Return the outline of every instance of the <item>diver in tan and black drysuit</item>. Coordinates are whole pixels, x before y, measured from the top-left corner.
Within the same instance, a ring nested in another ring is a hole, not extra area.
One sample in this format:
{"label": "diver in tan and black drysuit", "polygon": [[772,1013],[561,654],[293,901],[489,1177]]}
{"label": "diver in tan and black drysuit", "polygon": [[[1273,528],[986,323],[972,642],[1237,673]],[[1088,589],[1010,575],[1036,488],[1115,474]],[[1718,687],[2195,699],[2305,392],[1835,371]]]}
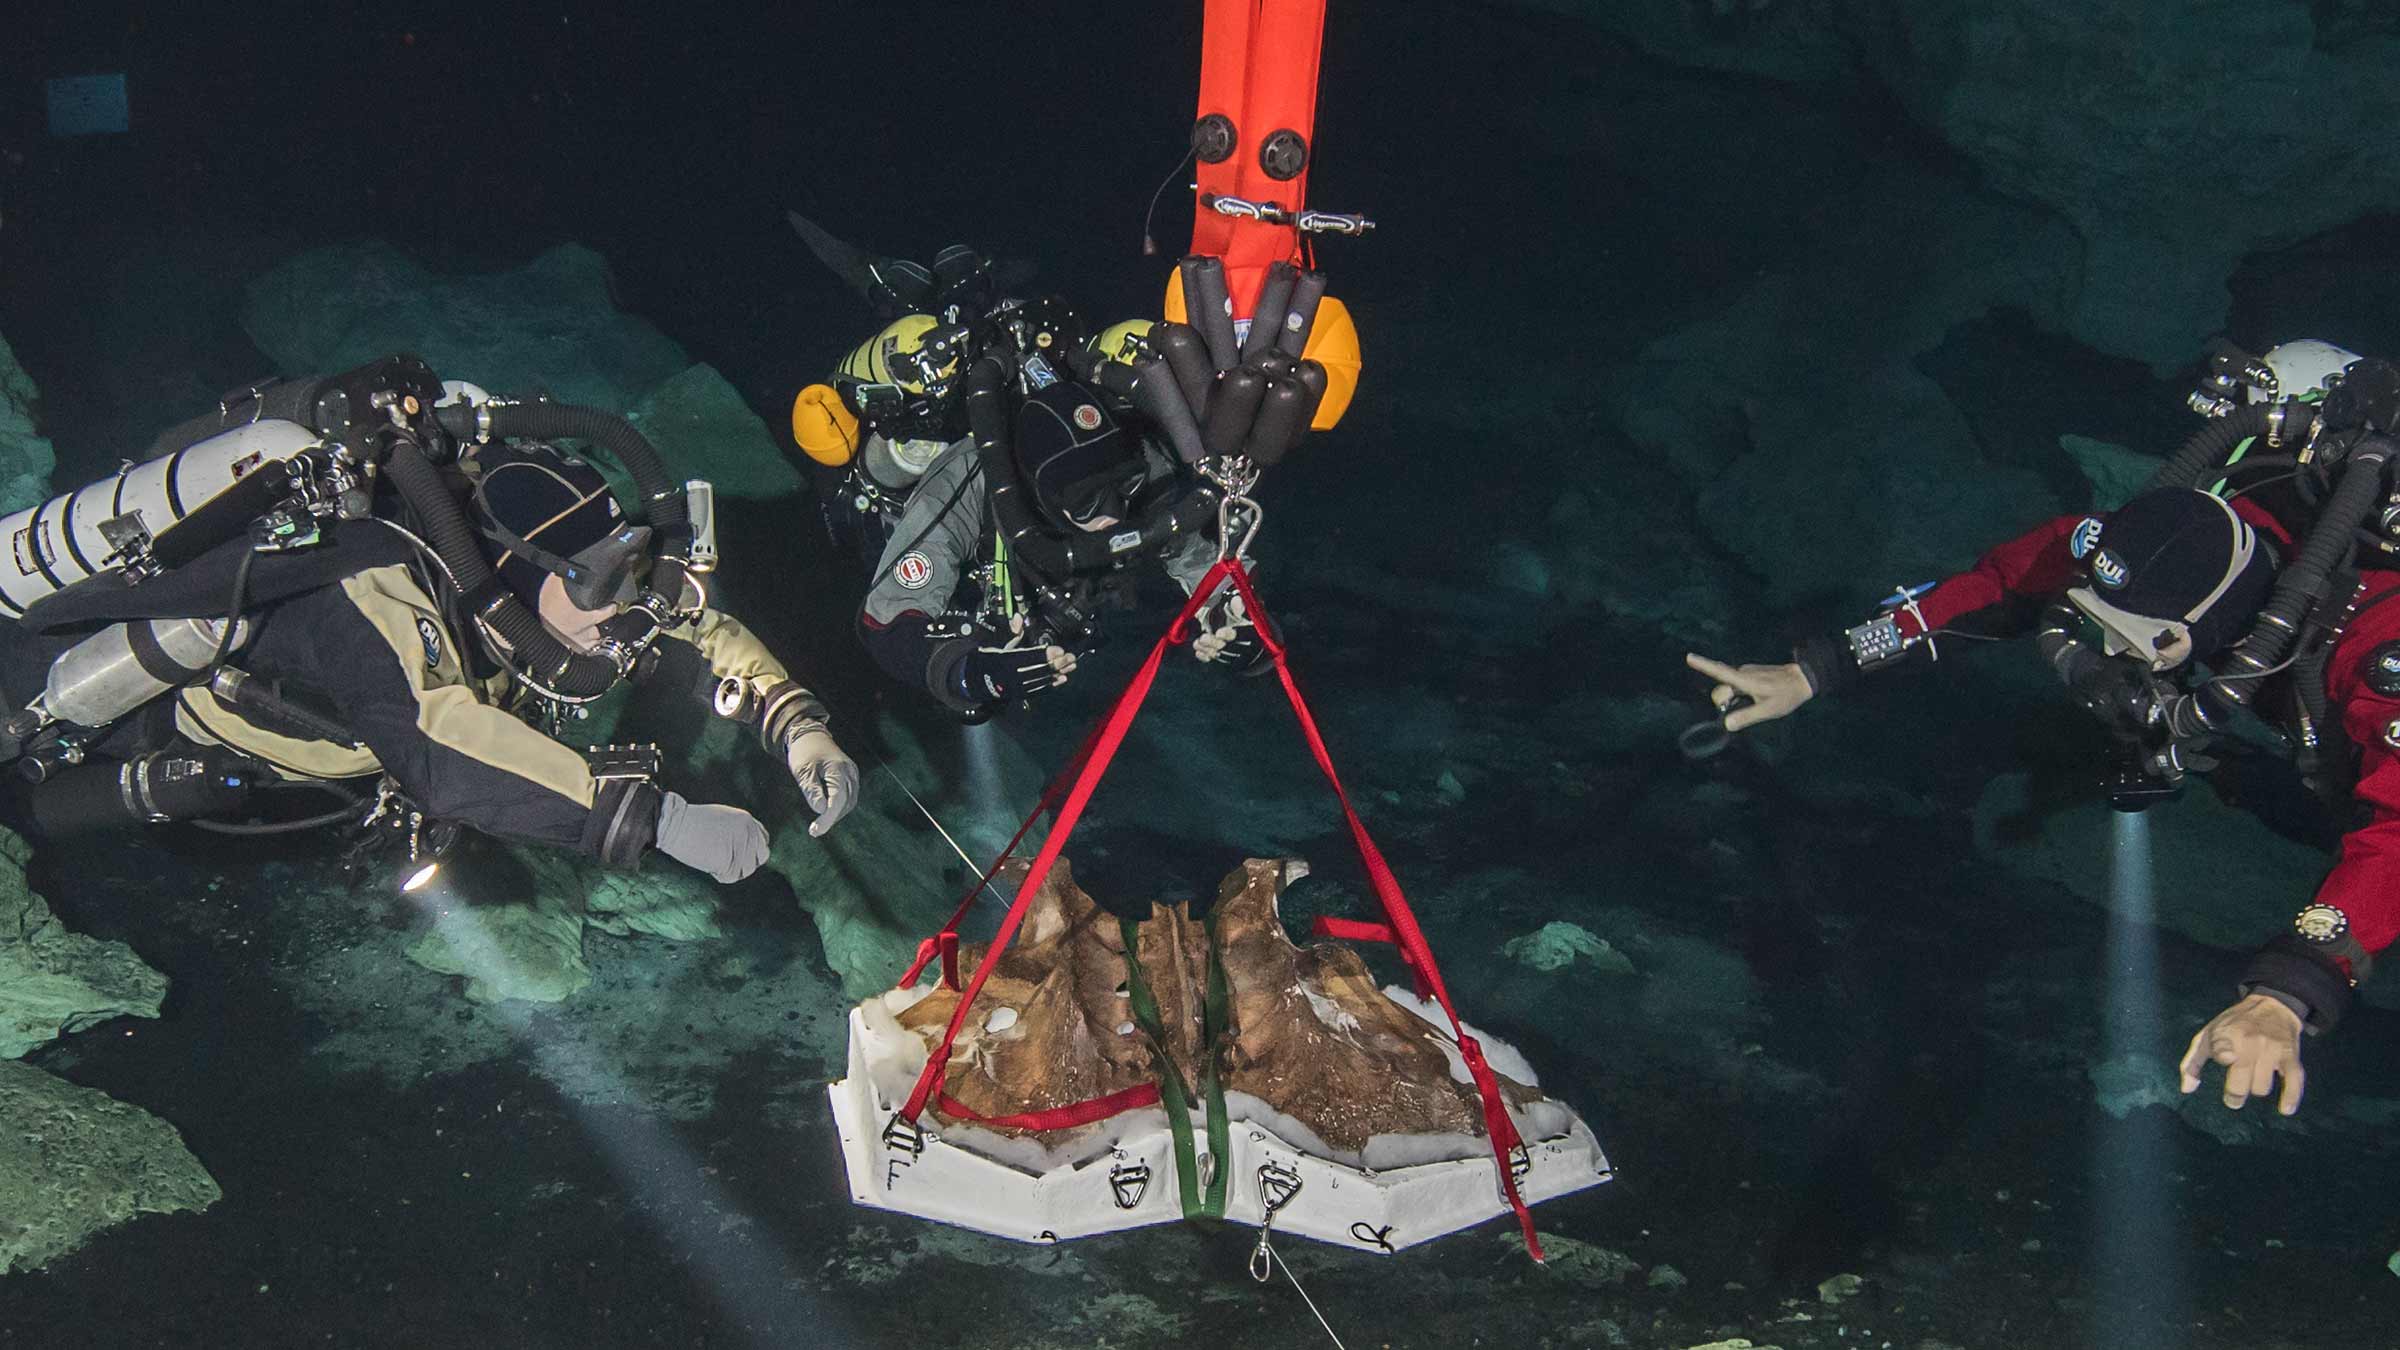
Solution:
{"label": "diver in tan and black drysuit", "polygon": [[[785,761],[823,834],[856,804],[858,769],[833,741],[825,708],[752,633],[706,600],[714,543],[664,550],[661,537],[689,533],[685,497],[651,466],[650,524],[633,524],[599,472],[537,435],[593,435],[655,460],[636,431],[603,412],[445,395],[419,363],[394,359],[316,398],[417,408],[387,428],[372,418],[328,419],[328,430],[237,408],[163,459],[160,532],[127,545],[138,565],[106,568],[25,604],[9,649],[12,749],[42,782],[26,795],[36,832],[65,837],[106,823],[238,815],[253,792],[297,784],[377,784],[411,827],[463,828],[633,866],[654,849],[729,883],[751,873],[767,857],[767,829],[741,807],[695,803],[659,784],[655,749],[613,747],[586,757],[526,720],[579,707],[629,675],[691,689]],[[59,572],[101,551],[84,508],[108,480],[7,523]],[[186,515],[177,480],[230,436],[264,448],[230,460],[234,483]],[[233,538],[169,567],[139,566],[213,511],[235,521]],[[383,501],[377,483],[415,485],[404,501]],[[436,469],[428,452],[447,444],[453,467]],[[243,492],[257,501],[217,511]]]}

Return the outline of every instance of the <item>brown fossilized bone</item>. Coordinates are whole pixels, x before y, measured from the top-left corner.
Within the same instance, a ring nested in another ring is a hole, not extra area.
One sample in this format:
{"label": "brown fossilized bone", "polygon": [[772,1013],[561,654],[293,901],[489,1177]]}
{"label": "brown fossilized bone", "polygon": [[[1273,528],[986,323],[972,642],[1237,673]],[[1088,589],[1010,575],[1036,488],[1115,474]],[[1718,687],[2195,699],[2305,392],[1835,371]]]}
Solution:
{"label": "brown fossilized bone", "polygon": [[[1446,1033],[1384,996],[1358,952],[1332,941],[1296,947],[1286,935],[1277,907],[1283,885],[1300,870],[1284,861],[1251,859],[1222,882],[1213,919],[1230,995],[1230,1023],[1218,1051],[1226,1090],[1252,1095],[1336,1149],[1352,1153],[1377,1135],[1483,1135],[1483,1124],[1473,1088],[1453,1077]],[[1063,858],[1037,893],[1022,927],[980,995],[950,1068],[948,1094],[977,1115],[1000,1118],[1072,1105],[1158,1081],[1155,1063],[1132,1010],[1120,923],[1077,887]],[[1167,1052],[1188,1083],[1198,1084],[1211,945],[1208,928],[1180,905],[1154,907],[1139,929],[1138,960],[1160,1011]],[[959,995],[939,988],[899,1016],[903,1026],[937,1041]],[[1502,1090],[1514,1108],[1541,1099],[1539,1091],[1503,1076]],[[962,967],[981,961],[982,944],[962,947]]]}

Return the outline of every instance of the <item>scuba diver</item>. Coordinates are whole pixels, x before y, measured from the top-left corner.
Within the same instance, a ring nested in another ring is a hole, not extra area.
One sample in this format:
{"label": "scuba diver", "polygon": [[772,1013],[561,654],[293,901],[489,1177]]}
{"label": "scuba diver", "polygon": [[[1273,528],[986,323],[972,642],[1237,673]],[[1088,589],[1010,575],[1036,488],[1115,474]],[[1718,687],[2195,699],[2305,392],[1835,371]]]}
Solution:
{"label": "scuba diver", "polygon": [[[549,733],[625,680],[664,681],[745,727],[786,764],[823,835],[857,802],[858,770],[830,735],[827,711],[745,627],[709,605],[707,581],[716,564],[712,494],[705,482],[676,483],[637,429],[602,410],[495,399],[402,355],[336,377],[255,385],[162,437],[148,461],[2,522],[20,566],[0,570],[0,608],[19,622],[5,653],[13,706],[0,746],[29,782],[23,805],[36,835],[66,838],[109,826],[178,820],[241,835],[350,821],[374,839],[405,839],[411,867],[432,861],[462,828],[632,867],[653,849],[726,883],[751,874],[768,855],[767,829],[746,810],[694,802],[660,785],[654,746],[574,750]],[[316,817],[251,823],[240,819],[293,787],[333,795],[345,803]],[[587,442],[629,474],[644,520],[635,523],[599,471],[553,442]]]}
{"label": "scuba diver", "polygon": [[[1218,557],[1215,492],[1142,428],[1137,412],[1095,384],[1054,373],[1043,383],[1050,343],[1019,347],[1011,337],[1007,350],[1032,352],[1022,367],[1032,373],[1011,414],[1004,406],[1011,396],[997,361],[976,367],[987,378],[961,398],[982,413],[986,435],[952,442],[928,457],[891,520],[860,615],[861,636],[879,667],[963,715],[980,716],[1048,694],[1074,674],[1077,656],[1098,642],[1098,610],[1132,604],[1130,560],[1150,555],[1187,595]],[[1266,651],[1237,596],[1228,591],[1207,609],[1193,649],[1199,660],[1248,671],[1262,670]],[[1146,324],[1119,324],[1071,359],[1124,361],[1139,350]],[[912,467],[904,451],[883,459],[872,436],[861,458],[865,474]]]}
{"label": "scuba diver", "polygon": [[[1255,472],[1210,455],[1192,418],[1157,417],[1159,391],[1175,386],[1160,355],[1159,333],[1182,326],[1127,320],[1086,341],[1083,320],[1056,298],[992,298],[981,256],[956,246],[937,258],[927,299],[940,313],[903,313],[847,356],[831,381],[807,387],[794,404],[794,438],[811,459],[842,476],[822,485],[833,537],[873,565],[859,620],[863,643],[881,669],[974,721],[1061,688],[1099,637],[1099,611],[1131,604],[1132,563],[1151,557],[1188,594],[1218,557],[1219,540],[1246,547],[1256,516],[1220,520],[1220,508]],[[1239,598],[1228,589],[1205,608],[1193,652],[1202,661],[1253,673],[1265,669],[1266,649]],[[1279,452],[1307,426],[1298,402],[1268,434]],[[906,265],[882,259],[879,275],[909,275]]]}
{"label": "scuba diver", "polygon": [[[2400,603],[2400,511],[2390,510],[2400,427],[2400,367],[2308,340],[2284,344],[2257,358],[2221,345],[2193,405],[2212,419],[2131,502],[2102,516],[2057,518],[1987,553],[1971,570],[1935,584],[1898,590],[1877,616],[1840,635],[1806,640],[1788,663],[1731,666],[1691,653],[1686,664],[1716,681],[1710,696],[1721,715],[1686,732],[1686,753],[1706,753],[1730,734],[1788,715],[1813,698],[1890,666],[1937,659],[1942,638],[1992,639],[2027,632],[2076,698],[2108,727],[2119,749],[2110,804],[2137,811],[2175,792],[2186,775],[2215,767],[2206,750],[2240,709],[2250,708],[2279,732],[2311,787],[2352,816],[2335,865],[2286,931],[2254,953],[2237,983],[2237,1000],[2194,1034],[2180,1065],[2182,1092],[2197,1091],[2208,1063],[2224,1066],[2223,1103],[2233,1109],[2276,1090],[2281,1114],[2296,1113],[2304,1090],[2300,1037],[2333,1029],[2380,954],[2400,935]],[[2086,624],[2099,630],[2099,651],[2086,644]]]}

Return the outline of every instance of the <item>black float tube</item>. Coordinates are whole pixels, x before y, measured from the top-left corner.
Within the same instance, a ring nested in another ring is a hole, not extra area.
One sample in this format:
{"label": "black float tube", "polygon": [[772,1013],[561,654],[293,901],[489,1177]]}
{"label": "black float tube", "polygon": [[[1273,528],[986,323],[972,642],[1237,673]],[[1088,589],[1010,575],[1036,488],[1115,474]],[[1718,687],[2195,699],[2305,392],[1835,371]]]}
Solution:
{"label": "black float tube", "polygon": [[1197,329],[1205,341],[1213,370],[1220,373],[1232,369],[1239,363],[1241,349],[1236,341],[1230,313],[1230,302],[1221,260],[1213,256],[1196,255],[1183,258],[1179,264],[1188,321]]}
{"label": "black float tube", "polygon": [[1203,442],[1210,455],[1223,456],[1241,452],[1266,394],[1268,379],[1264,374],[1250,367],[1237,367],[1220,375],[1210,398],[1203,424]]}
{"label": "black float tube", "polygon": [[1188,408],[1196,413],[1205,407],[1216,373],[1210,361],[1205,341],[1191,325],[1166,321],[1153,328],[1153,341],[1172,372]]}
{"label": "black float tube", "polygon": [[1206,454],[1198,424],[1166,362],[1155,357],[1129,366],[1080,349],[1067,357],[1067,364],[1078,379],[1123,398],[1160,427],[1184,464],[1197,464]]}
{"label": "black float tube", "polygon": [[1297,271],[1289,262],[1278,260],[1269,267],[1246,335],[1241,344],[1241,359],[1244,364],[1259,365],[1262,359],[1276,350],[1279,337],[1284,330],[1296,284]]}
{"label": "black float tube", "polygon": [[1315,269],[1297,272],[1294,288],[1288,302],[1289,313],[1300,321],[1296,324],[1286,320],[1276,339],[1278,351],[1297,360],[1305,355],[1307,341],[1313,329],[1313,323],[1328,284],[1325,274]]}
{"label": "black float tube", "polygon": [[1262,405],[1244,443],[1243,453],[1260,467],[1271,467],[1281,461],[1306,430],[1315,403],[1306,385],[1297,378],[1270,378],[1266,382]]}

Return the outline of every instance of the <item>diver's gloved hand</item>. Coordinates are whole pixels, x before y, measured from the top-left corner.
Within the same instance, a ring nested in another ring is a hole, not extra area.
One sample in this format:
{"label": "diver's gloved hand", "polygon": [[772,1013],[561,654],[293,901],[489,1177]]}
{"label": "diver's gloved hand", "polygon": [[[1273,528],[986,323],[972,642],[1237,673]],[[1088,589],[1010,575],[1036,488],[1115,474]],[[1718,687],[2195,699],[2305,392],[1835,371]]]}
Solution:
{"label": "diver's gloved hand", "polygon": [[999,634],[986,631],[976,649],[960,664],[961,691],[969,703],[999,702],[1009,703],[1042,695],[1064,684],[1077,665],[1074,654],[1059,646],[1027,642],[1023,618],[1012,622],[1012,631],[1003,642]]}
{"label": "diver's gloved hand", "polygon": [[1775,665],[1754,664],[1732,667],[1694,653],[1686,653],[1686,666],[1718,681],[1709,693],[1712,705],[1724,711],[1739,694],[1750,698],[1749,705],[1723,713],[1723,727],[1730,733],[1785,717],[1814,697],[1816,690],[1798,663]]}
{"label": "diver's gloved hand", "polygon": [[767,829],[748,812],[733,806],[690,803],[676,792],[663,792],[655,836],[656,849],[722,883],[737,882],[755,872],[768,856],[769,844]]}
{"label": "diver's gloved hand", "polygon": [[816,817],[808,831],[811,837],[822,837],[852,809],[859,796],[860,771],[821,723],[811,721],[800,724],[786,742],[787,765],[803,798]]}
{"label": "diver's gloved hand", "polygon": [[2289,1117],[2298,1111],[2305,1085],[2299,1046],[2303,1024],[2300,1015],[2284,1002],[2266,993],[2252,993],[2216,1016],[2194,1035],[2181,1062],[2181,1091],[2187,1095],[2199,1089],[2204,1068],[2211,1060],[2226,1067],[2222,1101],[2230,1109],[2240,1109],[2251,1096],[2265,1097],[2273,1091],[2278,1074],[2284,1080],[2277,1110]]}
{"label": "diver's gloved hand", "polygon": [[1239,592],[1229,592],[1222,601],[1204,607],[1199,614],[1200,630],[1193,640],[1192,649],[1197,660],[1246,674],[1258,669],[1267,655],[1266,646]]}

